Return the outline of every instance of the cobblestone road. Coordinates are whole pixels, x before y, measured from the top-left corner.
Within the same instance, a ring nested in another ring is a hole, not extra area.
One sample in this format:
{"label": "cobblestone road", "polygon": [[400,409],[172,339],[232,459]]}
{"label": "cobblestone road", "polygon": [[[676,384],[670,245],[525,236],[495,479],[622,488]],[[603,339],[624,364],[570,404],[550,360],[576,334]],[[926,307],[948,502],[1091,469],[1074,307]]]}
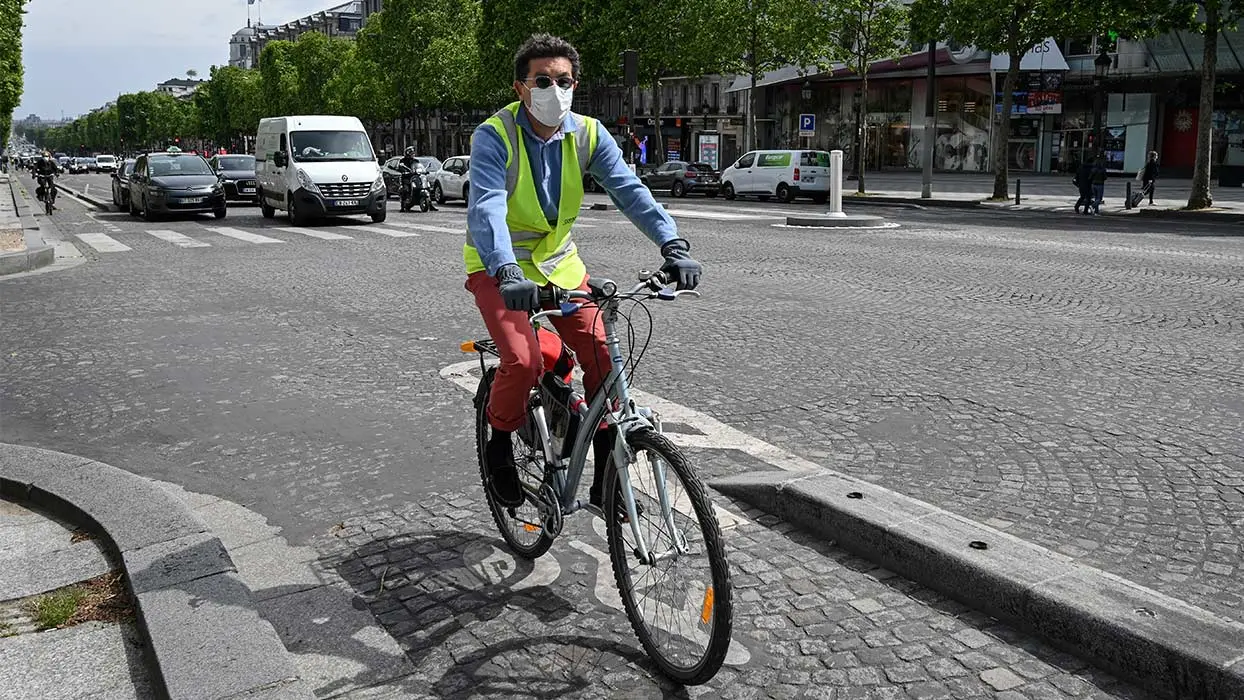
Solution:
{"label": "cobblestone road", "polygon": [[[657,334],[636,377],[639,387],[681,403],[810,461],[872,480],[990,524],[1238,620],[1243,613],[1244,451],[1240,370],[1244,357],[1244,251],[1218,227],[1189,236],[1145,222],[1093,222],[1107,231],[1061,231],[1083,220],[918,212],[901,213],[902,228],[877,232],[826,233],[772,226],[772,207],[686,200],[670,206],[707,270],[704,300],[653,307]],[[294,234],[246,209],[231,210],[227,227],[283,241],[265,245],[214,232],[208,219],[144,224],[119,215],[88,214],[68,199],[53,223],[68,235],[101,233],[129,248],[109,254],[77,238],[90,263],[62,273],[1,282],[0,438],[88,456],[244,504],[283,528],[291,541],[333,551],[347,580],[365,589],[378,556],[411,572],[441,561],[475,562],[496,537],[475,514],[478,488],[468,395],[439,376],[441,368],[461,360],[457,342],[481,333],[459,273],[462,207],[434,215],[393,215],[391,228],[420,234],[390,237],[343,221],[313,230],[338,237]],[[782,629],[767,629],[766,597],[748,601],[738,641],[758,660],[786,658],[766,645],[828,637],[791,602],[804,594],[827,596],[821,611],[855,637],[925,619],[942,620],[930,640],[946,640],[969,628],[997,632],[995,665],[1017,674],[1025,649],[1041,647],[942,603],[835,553],[748,523],[730,539],[740,580],[789,588]],[[565,541],[554,547],[560,577],[542,587],[569,603],[544,626],[518,625],[522,634],[606,636],[611,646],[581,646],[575,673],[601,651],[644,666],[622,617],[591,601],[593,556]],[[656,257],[615,212],[589,212],[578,235],[591,269],[625,280]],[[432,643],[399,626],[415,616],[395,593],[370,602],[386,626],[409,645],[436,682],[461,683],[485,665],[449,666]],[[489,579],[465,589],[506,624],[534,622],[528,600],[502,608],[506,587]],[[745,451],[699,449],[696,462],[707,476],[770,467]],[[803,577],[840,594],[799,591],[790,561],[814,558],[830,570]],[[786,666],[773,672],[823,672],[812,685],[826,687],[846,669]],[[975,651],[913,639],[931,650],[927,663]],[[850,685],[887,667],[858,657]],[[210,244],[192,248],[149,233],[156,228]],[[515,645],[483,656],[517,658],[539,647]],[[965,666],[962,683],[983,689],[979,668]],[[430,543],[428,533],[448,525],[461,535]],[[1104,693],[1126,693],[1090,672],[1088,681]],[[921,681],[884,677],[906,694]],[[883,607],[865,612],[849,605],[862,598]],[[477,613],[440,606],[441,617]],[[472,621],[454,634],[481,635]],[[1056,663],[1058,678],[1076,667]]]}

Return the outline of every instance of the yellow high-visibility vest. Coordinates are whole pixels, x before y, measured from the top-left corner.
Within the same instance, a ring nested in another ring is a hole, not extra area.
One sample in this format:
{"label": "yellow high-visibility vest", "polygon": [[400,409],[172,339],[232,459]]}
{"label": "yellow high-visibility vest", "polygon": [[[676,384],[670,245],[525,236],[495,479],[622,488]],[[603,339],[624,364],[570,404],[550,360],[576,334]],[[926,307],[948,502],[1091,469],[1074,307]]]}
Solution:
{"label": "yellow high-visibility vest", "polygon": [[[547,283],[566,289],[578,288],[586,275],[586,269],[571,238],[571,229],[581,209],[583,198],[583,181],[591,155],[595,152],[599,122],[595,119],[571,113],[579,128],[563,139],[563,157],[558,220],[551,224],[546,218],[537,195],[528,156],[520,134],[517,115],[522,103],[514,102],[499,111],[484,122],[498,133],[507,149],[506,172],[507,212],[506,218],[516,259],[528,278],[542,286]],[[467,274],[484,270],[485,266],[468,231],[463,251]]]}

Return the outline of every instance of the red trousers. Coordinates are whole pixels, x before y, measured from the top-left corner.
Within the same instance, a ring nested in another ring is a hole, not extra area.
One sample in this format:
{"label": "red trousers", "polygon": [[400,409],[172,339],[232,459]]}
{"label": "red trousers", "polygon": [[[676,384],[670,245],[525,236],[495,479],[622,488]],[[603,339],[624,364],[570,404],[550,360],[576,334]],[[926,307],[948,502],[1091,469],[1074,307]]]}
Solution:
{"label": "red trousers", "polygon": [[[500,351],[501,363],[493,382],[487,411],[492,428],[504,431],[516,431],[524,422],[529,390],[536,385],[544,370],[540,347],[526,312],[506,310],[498,282],[485,271],[469,274],[465,287],[473,294],[488,331]],[[549,318],[554,328],[574,354],[583,371],[587,396],[592,396],[611,369],[611,361],[606,347],[603,323],[595,305],[586,304],[572,316]],[[579,288],[584,291],[588,290],[585,277]]]}

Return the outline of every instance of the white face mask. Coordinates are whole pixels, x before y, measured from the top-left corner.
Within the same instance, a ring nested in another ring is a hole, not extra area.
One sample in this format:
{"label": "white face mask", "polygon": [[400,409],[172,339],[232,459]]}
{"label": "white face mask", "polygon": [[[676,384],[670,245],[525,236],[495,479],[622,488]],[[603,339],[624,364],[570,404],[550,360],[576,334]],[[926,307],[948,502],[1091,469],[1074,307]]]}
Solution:
{"label": "white face mask", "polygon": [[528,107],[532,117],[542,124],[551,127],[560,126],[571,110],[574,88],[561,88],[556,85],[552,85],[547,88],[530,88],[531,101]]}

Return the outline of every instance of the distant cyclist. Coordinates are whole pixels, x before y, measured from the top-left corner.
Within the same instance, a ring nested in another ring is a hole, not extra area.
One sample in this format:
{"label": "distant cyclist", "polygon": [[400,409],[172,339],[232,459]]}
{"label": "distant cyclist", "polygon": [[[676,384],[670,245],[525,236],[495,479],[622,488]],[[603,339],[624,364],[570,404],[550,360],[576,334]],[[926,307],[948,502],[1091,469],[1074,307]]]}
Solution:
{"label": "distant cyclist", "polygon": [[59,172],[59,168],[56,162],[48,151],[44,151],[41,157],[35,161],[32,168],[38,187],[36,191],[36,196],[39,201],[43,201],[45,193],[54,187],[54,178]]}

